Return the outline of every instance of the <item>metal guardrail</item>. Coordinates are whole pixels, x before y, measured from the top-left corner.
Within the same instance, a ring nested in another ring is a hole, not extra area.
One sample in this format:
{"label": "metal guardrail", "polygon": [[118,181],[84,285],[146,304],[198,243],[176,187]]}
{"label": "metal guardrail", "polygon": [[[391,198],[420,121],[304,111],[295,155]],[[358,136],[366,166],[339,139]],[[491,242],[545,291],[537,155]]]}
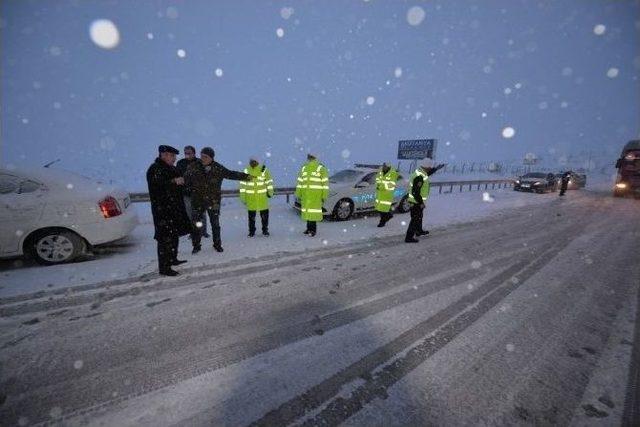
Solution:
{"label": "metal guardrail", "polygon": [[[429,183],[432,189],[437,187],[439,194],[445,193],[445,194],[454,192],[454,189],[459,189],[459,193],[467,189],[467,191],[475,191],[500,188],[508,188],[513,186],[514,181],[511,179],[498,179],[494,180],[481,180],[459,181],[437,181]],[[295,194],[295,187],[280,187],[274,189],[274,195],[285,195],[288,203],[291,195]],[[130,194],[131,202],[137,203],[140,202],[149,202],[149,195],[145,192],[134,192]],[[239,190],[222,190],[222,197],[239,197]]]}

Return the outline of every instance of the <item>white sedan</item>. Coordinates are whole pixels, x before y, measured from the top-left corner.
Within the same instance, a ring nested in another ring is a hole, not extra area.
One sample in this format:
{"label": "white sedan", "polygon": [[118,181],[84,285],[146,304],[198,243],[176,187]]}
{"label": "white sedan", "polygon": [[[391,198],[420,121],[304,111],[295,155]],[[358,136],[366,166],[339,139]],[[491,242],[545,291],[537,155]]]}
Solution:
{"label": "white sedan", "polygon": [[66,171],[44,168],[25,170],[14,170],[0,169],[0,258],[11,258],[25,255],[30,256],[42,264],[53,264],[69,262],[89,252],[91,247],[115,241],[126,237],[138,224],[137,214],[130,204],[129,194],[122,190]]}
{"label": "white sedan", "polygon": [[[376,184],[375,180],[379,169],[379,165],[368,165],[358,164],[352,168],[342,170],[329,177],[329,196],[323,207],[323,214],[339,221],[348,220],[355,213],[375,211]],[[402,213],[408,211],[409,207],[407,199],[408,181],[399,175],[392,208]],[[300,201],[296,198],[293,208],[300,210]]]}

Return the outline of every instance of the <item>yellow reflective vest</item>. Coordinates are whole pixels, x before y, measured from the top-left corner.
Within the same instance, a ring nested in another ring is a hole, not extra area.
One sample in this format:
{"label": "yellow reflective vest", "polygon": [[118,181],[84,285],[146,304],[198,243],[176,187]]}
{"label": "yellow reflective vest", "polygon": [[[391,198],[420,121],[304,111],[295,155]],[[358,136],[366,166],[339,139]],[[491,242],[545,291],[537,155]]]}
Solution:
{"label": "yellow reflective vest", "polygon": [[244,173],[251,175],[252,179],[249,181],[239,181],[239,195],[240,199],[246,206],[248,211],[261,211],[269,208],[269,197],[273,196],[274,190],[273,181],[269,169],[264,165],[258,165],[254,168],[249,165],[244,169]]}
{"label": "yellow reflective vest", "polygon": [[390,212],[394,198],[394,194],[398,178],[398,173],[394,168],[390,168],[388,172],[384,175],[382,167],[376,175],[376,190],[375,209],[379,212]]}
{"label": "yellow reflective vest", "polygon": [[323,217],[323,213],[322,209],[324,201],[328,198],[329,192],[329,183],[328,172],[325,166],[314,159],[306,163],[301,169],[298,176],[295,194],[300,201],[301,207],[301,216],[304,221],[322,221]]}
{"label": "yellow reflective vest", "polygon": [[423,184],[420,190],[420,194],[423,199],[423,202],[426,203],[426,199],[429,197],[430,187],[429,176],[419,168],[412,173],[410,178],[408,192],[408,199],[409,203],[415,204],[417,203],[414,197],[412,192],[414,179],[418,176],[423,176]]}

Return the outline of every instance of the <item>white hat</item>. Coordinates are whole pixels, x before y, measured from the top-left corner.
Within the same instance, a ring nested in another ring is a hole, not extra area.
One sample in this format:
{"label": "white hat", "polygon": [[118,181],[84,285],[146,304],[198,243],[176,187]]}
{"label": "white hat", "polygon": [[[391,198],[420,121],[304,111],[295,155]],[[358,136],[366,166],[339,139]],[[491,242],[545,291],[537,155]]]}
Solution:
{"label": "white hat", "polygon": [[424,159],[420,161],[419,166],[426,169],[431,168],[434,166],[434,163],[432,159],[430,158],[424,158]]}

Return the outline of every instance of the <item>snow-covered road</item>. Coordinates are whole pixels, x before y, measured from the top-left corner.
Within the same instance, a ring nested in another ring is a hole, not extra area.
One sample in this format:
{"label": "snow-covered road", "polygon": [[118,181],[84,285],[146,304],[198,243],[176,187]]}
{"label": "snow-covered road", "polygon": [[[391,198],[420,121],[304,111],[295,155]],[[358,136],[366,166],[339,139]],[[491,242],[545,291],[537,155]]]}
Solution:
{"label": "snow-covered road", "polygon": [[[189,264],[178,269],[184,271],[199,267],[215,265],[233,260],[250,259],[269,254],[337,246],[371,238],[398,235],[406,231],[409,214],[396,215],[384,230],[377,228],[378,217],[359,218],[346,222],[336,222],[326,221],[319,225],[319,234],[313,239],[303,236],[304,225],[296,213],[286,202],[284,197],[276,197],[272,203],[270,223],[271,236],[265,239],[260,234],[250,241],[247,237],[247,226],[246,211],[237,199],[224,199],[221,220],[224,253],[213,252],[211,240],[203,239],[203,251],[195,256],[191,256],[191,243],[185,236],[180,242],[180,258],[189,260]],[[153,276],[157,270],[156,243],[153,239],[153,226],[148,202],[134,205],[140,217],[141,224],[127,240],[98,250],[95,258],[81,263],[43,267],[31,261],[15,260],[0,261],[0,298],[71,287],[82,287],[100,282],[136,278],[146,275]],[[483,201],[483,192],[479,191],[445,194],[434,192],[429,201],[425,222],[429,228],[438,227],[488,216],[505,209],[533,204],[546,203],[557,198],[557,194],[536,195],[519,193],[509,190],[489,190],[491,202]]]}
{"label": "snow-covered road", "polygon": [[[0,389],[4,402],[0,407],[0,418],[9,425],[64,419],[64,425],[354,425],[440,425],[589,424],[597,421],[618,426],[625,415],[625,398],[633,402],[635,389],[627,386],[630,361],[639,351],[634,335],[640,278],[640,226],[636,202],[593,192],[573,192],[565,199],[550,196],[545,203],[498,211],[487,218],[441,227],[417,245],[403,244],[397,228],[386,236],[353,239],[347,243],[269,254],[250,259],[231,259],[213,266],[189,267],[181,277],[160,279],[154,276],[99,284],[58,295],[54,293],[0,302]],[[349,223],[322,224],[328,235],[331,227],[343,227]],[[373,227],[372,220],[361,220],[357,227]],[[257,247],[272,240],[255,240]]]}

